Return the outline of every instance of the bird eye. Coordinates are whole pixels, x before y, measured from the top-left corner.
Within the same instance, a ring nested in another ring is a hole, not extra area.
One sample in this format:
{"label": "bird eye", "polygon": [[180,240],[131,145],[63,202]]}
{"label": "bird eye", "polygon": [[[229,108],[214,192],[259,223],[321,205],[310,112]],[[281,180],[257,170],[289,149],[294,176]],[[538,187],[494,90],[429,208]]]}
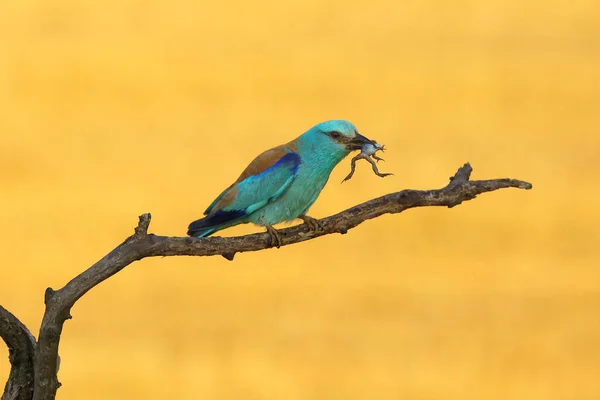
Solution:
{"label": "bird eye", "polygon": [[332,131],[331,133],[330,131],[330,136],[335,139],[336,139],[340,138],[341,134],[340,133],[336,131]]}

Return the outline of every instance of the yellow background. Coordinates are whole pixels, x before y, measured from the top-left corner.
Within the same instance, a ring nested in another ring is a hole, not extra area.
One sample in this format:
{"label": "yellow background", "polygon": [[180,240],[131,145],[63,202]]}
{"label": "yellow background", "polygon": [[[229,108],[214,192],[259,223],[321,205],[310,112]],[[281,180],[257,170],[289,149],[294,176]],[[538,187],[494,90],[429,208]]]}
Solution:
{"label": "yellow background", "polygon": [[[596,1],[357,1],[211,2],[151,0],[6,0],[0,6],[0,303],[21,318],[37,336],[46,286],[60,287],[131,234],[140,213],[153,212],[152,233],[178,236],[260,151],[290,140],[323,119],[351,119],[362,133],[388,146],[381,171],[396,173],[392,178],[378,179],[362,161],[352,181],[339,184],[349,170],[349,158],[339,165],[310,214],[321,218],[373,197],[402,188],[440,188],[463,162],[472,162],[475,178],[511,177],[532,181],[533,191],[506,190],[486,195],[453,209],[418,209],[368,222],[344,236],[334,235],[286,248],[238,255],[232,264],[221,258],[164,258],[139,261],[96,288],[77,303],[61,339],[60,399],[600,399],[600,183],[600,4]],[[7,349],[0,345],[0,379],[8,374]],[[259,230],[247,225],[222,233],[232,235]]]}

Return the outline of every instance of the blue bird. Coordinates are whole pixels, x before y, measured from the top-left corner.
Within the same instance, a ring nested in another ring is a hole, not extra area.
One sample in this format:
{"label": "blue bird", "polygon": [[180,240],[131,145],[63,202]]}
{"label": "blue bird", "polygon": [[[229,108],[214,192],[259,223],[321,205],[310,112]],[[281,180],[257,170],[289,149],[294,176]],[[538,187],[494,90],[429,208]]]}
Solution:
{"label": "blue bird", "polygon": [[189,225],[187,235],[197,237],[206,237],[220,230],[236,225],[250,222],[265,227],[271,238],[271,244],[278,247],[282,244],[279,234],[271,225],[300,218],[312,230],[319,229],[320,225],[317,220],[305,214],[316,200],[326,183],[334,167],[352,151],[359,150],[365,145],[373,142],[360,134],[352,123],[342,120],[331,120],[316,125],[294,140],[266,151],[256,157],[241,174],[238,179],[221,193],[204,212],[205,217],[193,222]]}

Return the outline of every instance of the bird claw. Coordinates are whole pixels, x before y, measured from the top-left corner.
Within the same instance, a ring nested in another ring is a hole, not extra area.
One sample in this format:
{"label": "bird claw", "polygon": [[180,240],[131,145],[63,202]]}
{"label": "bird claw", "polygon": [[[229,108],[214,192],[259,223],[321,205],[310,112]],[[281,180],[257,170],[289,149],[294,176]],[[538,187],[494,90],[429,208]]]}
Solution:
{"label": "bird claw", "polygon": [[298,217],[299,218],[304,221],[304,222],[308,227],[309,231],[316,232],[317,232],[324,229],[323,226],[319,220],[309,216],[303,214]]}
{"label": "bird claw", "polygon": [[270,245],[273,247],[280,248],[282,243],[281,238],[281,237],[278,231],[269,224],[268,224],[266,225],[265,225],[270,238]]}

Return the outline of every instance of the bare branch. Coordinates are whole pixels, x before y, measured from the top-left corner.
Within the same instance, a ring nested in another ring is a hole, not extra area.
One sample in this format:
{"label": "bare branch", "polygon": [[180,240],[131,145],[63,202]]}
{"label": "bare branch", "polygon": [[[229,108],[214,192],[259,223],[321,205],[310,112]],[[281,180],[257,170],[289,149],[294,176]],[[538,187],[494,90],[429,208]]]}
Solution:
{"label": "bare branch", "polygon": [[1,400],[30,400],[32,396],[34,388],[34,355],[36,343],[35,339],[26,326],[19,321],[14,315],[0,305],[0,335],[8,347],[9,351],[9,360],[11,364],[11,370]]}
{"label": "bare branch", "polygon": [[[257,251],[271,247],[269,235],[265,233],[260,233],[236,237],[217,237],[201,238],[156,236],[147,232],[150,221],[150,214],[142,214],[132,236],[88,269],[73,279],[57,292],[48,287],[46,294],[46,309],[40,330],[35,367],[35,385],[34,400],[43,400],[54,399],[57,390],[60,385],[57,379],[57,368],[58,346],[63,326],[65,320],[71,318],[70,310],[77,300],[91,289],[133,262],[147,257],[166,256],[205,256],[222,255],[229,259],[239,252]],[[473,199],[479,194],[509,187],[524,189],[531,189],[532,185],[526,182],[512,179],[499,179],[475,181],[468,180],[473,168],[468,164],[464,164],[451,179],[450,183],[442,189],[430,190],[405,190],[380,197],[358,205],[320,221],[323,229],[311,232],[304,224],[279,230],[283,246],[301,242],[334,233],[343,234],[365,221],[386,214],[396,214],[413,207],[438,206],[453,207],[465,201]]]}

